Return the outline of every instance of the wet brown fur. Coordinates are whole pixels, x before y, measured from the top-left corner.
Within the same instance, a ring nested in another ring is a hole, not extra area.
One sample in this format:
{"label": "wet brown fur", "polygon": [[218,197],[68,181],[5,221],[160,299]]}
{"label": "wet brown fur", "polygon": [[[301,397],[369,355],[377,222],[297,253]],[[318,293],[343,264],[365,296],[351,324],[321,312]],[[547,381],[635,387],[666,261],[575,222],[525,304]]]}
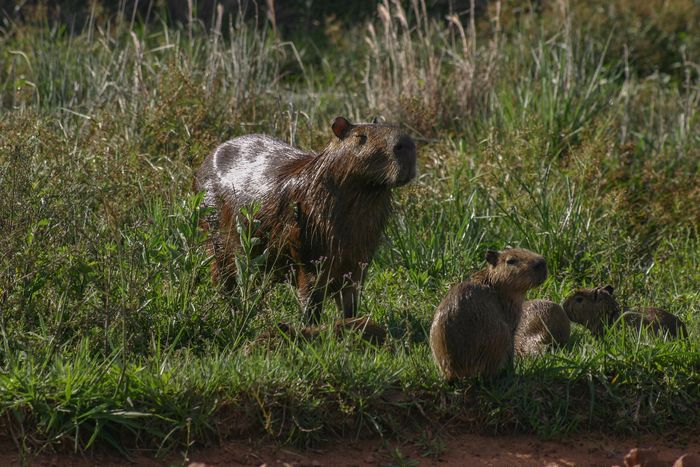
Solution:
{"label": "wet brown fur", "polygon": [[666,334],[673,338],[687,336],[687,328],[680,318],[660,308],[644,307],[637,309],[621,308],[613,295],[614,290],[612,286],[608,286],[576,290],[566,299],[563,306],[564,310],[572,321],[583,325],[591,331],[594,335],[599,337],[604,334],[605,326],[613,323],[620,317],[628,325],[638,329],[642,326],[657,335]]}
{"label": "wet brown fur", "polygon": [[521,318],[515,336],[515,354],[520,356],[541,354],[547,347],[554,345],[564,345],[568,342],[570,335],[570,321],[560,304],[547,300],[531,300],[524,303]]}
{"label": "wet brown fur", "polygon": [[[396,127],[380,124],[351,124],[340,116],[333,124],[334,137],[320,153],[303,153],[279,141],[279,150],[290,155],[273,167],[274,179],[257,216],[260,226],[257,234],[262,240],[255,253],[259,255],[266,247],[269,251],[267,270],[275,273],[274,278],[279,281],[288,277],[291,268],[301,301],[310,320],[318,322],[324,297],[333,296],[346,317],[355,316],[358,303],[358,291],[364,279],[364,270],[371,261],[380,242],[385,225],[391,212],[391,189],[409,182],[415,175],[416,152],[414,142]],[[202,222],[202,228],[211,231],[209,247],[215,259],[212,271],[214,278],[230,288],[235,284],[235,256],[240,247],[239,235],[236,230],[236,219],[242,206],[235,193],[225,187],[217,186],[216,215]],[[194,189],[203,190],[207,180],[211,180],[211,170],[202,166],[197,175]]]}
{"label": "wet brown fur", "polygon": [[453,286],[436,310],[430,332],[430,344],[434,359],[444,378],[448,380],[478,376],[490,379],[512,362],[514,351],[514,335],[519,321],[526,292],[542,283],[546,277],[546,265],[543,257],[528,250],[512,248],[498,252],[490,251],[486,253],[487,266],[473,275],[469,279]]}

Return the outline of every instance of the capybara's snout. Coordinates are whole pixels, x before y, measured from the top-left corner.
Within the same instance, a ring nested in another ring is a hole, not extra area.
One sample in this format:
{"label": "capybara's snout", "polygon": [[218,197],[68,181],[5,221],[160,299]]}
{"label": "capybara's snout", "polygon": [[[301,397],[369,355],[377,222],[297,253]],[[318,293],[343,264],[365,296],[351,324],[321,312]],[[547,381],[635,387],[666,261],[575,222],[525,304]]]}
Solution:
{"label": "capybara's snout", "polygon": [[416,146],[412,139],[406,135],[402,135],[392,149],[400,167],[400,172],[397,181],[397,185],[404,185],[412,180],[416,174]]}
{"label": "capybara's snout", "polygon": [[533,269],[538,275],[542,282],[546,279],[547,275],[547,268],[545,259],[542,257],[538,258],[533,264]]}
{"label": "capybara's snout", "polygon": [[544,258],[541,257],[536,260],[535,260],[533,264],[533,268],[538,271],[542,271],[542,272],[546,273],[547,269],[546,266],[546,262]]}

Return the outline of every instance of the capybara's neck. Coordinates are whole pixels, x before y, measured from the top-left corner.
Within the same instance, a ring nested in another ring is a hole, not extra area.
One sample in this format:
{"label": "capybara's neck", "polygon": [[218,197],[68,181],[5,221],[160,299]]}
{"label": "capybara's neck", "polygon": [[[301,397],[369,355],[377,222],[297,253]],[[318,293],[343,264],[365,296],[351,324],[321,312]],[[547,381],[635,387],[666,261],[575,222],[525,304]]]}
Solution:
{"label": "capybara's neck", "polygon": [[492,288],[496,290],[499,299],[501,303],[501,308],[503,315],[503,319],[507,321],[513,328],[515,330],[521,318],[525,295],[523,292],[517,292],[508,289],[504,286],[493,285]]}
{"label": "capybara's neck", "polygon": [[352,154],[332,158],[324,152],[296,163],[292,175],[285,184],[286,192],[284,198],[296,202],[298,221],[302,222],[307,239],[311,239],[317,249],[342,261],[345,256],[356,258],[366,262],[370,261],[377,247],[391,210],[391,192],[389,187],[372,185],[363,182],[361,178],[355,176],[351,167],[347,167],[347,161],[339,162],[343,158],[352,162]]}
{"label": "capybara's neck", "polygon": [[511,293],[507,295],[503,294],[499,296],[503,304],[502,310],[503,308],[504,317],[513,327],[514,330],[520,321],[522,314],[524,299],[524,294],[517,294]]}

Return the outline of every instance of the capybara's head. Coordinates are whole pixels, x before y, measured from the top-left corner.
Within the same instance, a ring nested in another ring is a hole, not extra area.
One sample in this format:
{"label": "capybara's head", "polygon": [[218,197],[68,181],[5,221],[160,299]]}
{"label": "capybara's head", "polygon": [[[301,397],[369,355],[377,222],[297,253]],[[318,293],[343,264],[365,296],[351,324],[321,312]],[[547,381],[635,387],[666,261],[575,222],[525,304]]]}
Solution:
{"label": "capybara's head", "polygon": [[487,263],[486,272],[489,283],[514,293],[522,293],[543,283],[547,276],[547,269],[544,257],[529,250],[518,248],[508,248],[501,251],[487,250],[485,257]]}
{"label": "capybara's head", "polygon": [[416,176],[416,147],[412,139],[394,126],[376,123],[353,124],[343,117],[337,117],[331,126],[335,137],[324,150],[324,157],[331,158],[335,178],[339,183],[349,182],[376,187],[391,188],[404,185]]}
{"label": "capybara's head", "polygon": [[613,295],[614,289],[611,285],[606,285],[593,288],[584,288],[574,291],[564,302],[563,307],[567,315],[572,322],[578,323],[583,325],[590,330],[592,334],[599,336],[603,335],[605,326],[613,322],[620,315],[620,307]]}

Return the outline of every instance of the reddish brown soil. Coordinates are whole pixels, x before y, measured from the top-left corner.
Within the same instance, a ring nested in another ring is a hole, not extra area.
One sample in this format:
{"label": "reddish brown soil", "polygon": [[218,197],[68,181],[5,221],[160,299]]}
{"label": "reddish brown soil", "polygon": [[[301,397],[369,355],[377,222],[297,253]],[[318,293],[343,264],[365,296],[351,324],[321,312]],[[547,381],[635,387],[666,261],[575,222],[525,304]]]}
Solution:
{"label": "reddish brown soil", "polygon": [[[301,451],[266,443],[257,445],[249,442],[228,442],[218,447],[190,452],[187,458],[182,455],[171,457],[163,462],[144,457],[136,457],[131,465],[151,466],[186,465],[192,467],[221,466],[322,466],[420,465],[459,466],[603,466],[624,465],[625,455],[634,447],[650,448],[658,459],[648,467],[672,466],[674,461],[683,454],[690,453],[700,456],[700,437],[693,437],[684,441],[648,436],[637,438],[612,439],[600,434],[580,435],[561,441],[544,441],[532,436],[502,436],[494,437],[469,434],[447,434],[430,442],[420,441],[420,437],[404,443],[383,440],[341,441],[331,442],[319,449]],[[130,463],[117,457],[95,456],[91,458],[66,455],[44,455],[29,461],[30,466],[71,466],[75,467],[124,465]],[[6,443],[0,454],[0,466],[20,465],[20,458]]]}

